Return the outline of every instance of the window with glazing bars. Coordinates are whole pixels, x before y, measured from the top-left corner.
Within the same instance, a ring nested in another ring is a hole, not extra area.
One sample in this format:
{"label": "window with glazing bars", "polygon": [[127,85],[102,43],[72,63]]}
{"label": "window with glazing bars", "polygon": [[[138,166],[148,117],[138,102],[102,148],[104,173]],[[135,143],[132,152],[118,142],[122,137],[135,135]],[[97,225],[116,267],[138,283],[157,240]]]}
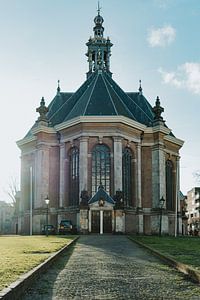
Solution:
{"label": "window with glazing bars", "polygon": [[129,148],[125,148],[123,151],[122,162],[122,171],[123,195],[124,205],[127,207],[132,206],[132,184],[131,186],[132,174],[131,165],[132,155],[131,151]]}
{"label": "window with glazing bars", "polygon": [[173,169],[173,165],[172,161],[168,160],[166,162],[166,208],[169,210],[173,210],[174,206],[174,200],[173,202],[174,194],[174,185],[173,180],[174,182]]}
{"label": "window with glazing bars", "polygon": [[70,160],[70,169],[69,192],[69,205],[75,207],[79,205],[79,150],[77,147],[73,147],[70,151],[70,156],[69,154]]}
{"label": "window with glazing bars", "polygon": [[110,160],[110,152],[109,148],[105,145],[96,145],[92,152],[92,195],[94,195],[97,191],[101,183],[108,194],[110,194],[110,171],[111,167]]}

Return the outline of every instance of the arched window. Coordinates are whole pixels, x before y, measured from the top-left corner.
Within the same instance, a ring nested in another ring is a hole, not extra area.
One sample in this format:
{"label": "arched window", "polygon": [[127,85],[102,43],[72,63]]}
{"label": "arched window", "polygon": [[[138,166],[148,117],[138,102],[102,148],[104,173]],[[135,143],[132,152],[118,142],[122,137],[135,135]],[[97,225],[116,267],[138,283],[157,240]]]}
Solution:
{"label": "arched window", "polygon": [[94,195],[97,191],[101,183],[108,194],[110,194],[110,171],[111,167],[110,160],[110,152],[109,148],[105,145],[98,145],[96,146],[95,146],[92,152],[92,195]]}
{"label": "arched window", "polygon": [[131,165],[132,155],[131,151],[129,148],[125,148],[123,152],[122,159],[122,174],[123,194],[124,202],[125,206],[131,206],[132,204],[132,184],[131,186],[132,174]]}
{"label": "arched window", "polygon": [[75,207],[79,205],[79,149],[76,147],[72,147],[69,154],[70,162],[70,166],[69,183],[69,205]]}
{"label": "arched window", "polygon": [[169,210],[173,210],[174,206],[174,179],[173,168],[173,164],[171,160],[167,160],[166,163],[166,208]]}

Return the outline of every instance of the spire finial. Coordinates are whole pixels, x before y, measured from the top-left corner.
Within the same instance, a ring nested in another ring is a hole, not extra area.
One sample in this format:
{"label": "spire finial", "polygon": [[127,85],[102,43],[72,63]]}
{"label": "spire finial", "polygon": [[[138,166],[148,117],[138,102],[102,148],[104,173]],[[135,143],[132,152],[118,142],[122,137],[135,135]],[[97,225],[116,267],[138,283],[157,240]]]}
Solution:
{"label": "spire finial", "polygon": [[57,89],[57,93],[60,93],[61,89],[60,88],[60,80],[57,81],[58,84]]}
{"label": "spire finial", "polygon": [[141,80],[139,80],[139,90],[138,88],[139,92],[139,95],[142,95],[142,91]]}
{"label": "spire finial", "polygon": [[99,17],[101,9],[99,1],[98,2],[98,10],[97,8],[98,15]]}

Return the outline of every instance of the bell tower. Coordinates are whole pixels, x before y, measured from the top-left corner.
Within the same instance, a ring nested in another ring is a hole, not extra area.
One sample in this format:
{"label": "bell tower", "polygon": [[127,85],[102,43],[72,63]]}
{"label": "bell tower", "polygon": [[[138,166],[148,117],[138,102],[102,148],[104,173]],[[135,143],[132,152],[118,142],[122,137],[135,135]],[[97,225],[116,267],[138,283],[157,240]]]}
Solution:
{"label": "bell tower", "polygon": [[89,38],[88,42],[86,44],[88,48],[86,55],[88,58],[89,67],[89,71],[87,73],[87,79],[94,72],[98,70],[106,71],[111,76],[113,75],[110,71],[110,64],[111,48],[113,44],[111,43],[109,38],[104,38],[104,28],[102,25],[104,21],[103,17],[100,14],[100,7],[98,2],[98,11],[97,9],[98,14],[94,19],[95,26],[93,28],[94,36]]}

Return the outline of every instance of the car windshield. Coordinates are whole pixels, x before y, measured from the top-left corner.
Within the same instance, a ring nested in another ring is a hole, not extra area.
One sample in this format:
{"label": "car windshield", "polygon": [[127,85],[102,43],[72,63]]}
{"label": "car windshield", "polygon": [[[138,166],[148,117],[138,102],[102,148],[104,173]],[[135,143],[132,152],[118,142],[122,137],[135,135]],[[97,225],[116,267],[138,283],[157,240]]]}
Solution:
{"label": "car windshield", "polygon": [[67,226],[71,225],[71,221],[65,220],[67,221],[61,221],[60,225],[63,225]]}

